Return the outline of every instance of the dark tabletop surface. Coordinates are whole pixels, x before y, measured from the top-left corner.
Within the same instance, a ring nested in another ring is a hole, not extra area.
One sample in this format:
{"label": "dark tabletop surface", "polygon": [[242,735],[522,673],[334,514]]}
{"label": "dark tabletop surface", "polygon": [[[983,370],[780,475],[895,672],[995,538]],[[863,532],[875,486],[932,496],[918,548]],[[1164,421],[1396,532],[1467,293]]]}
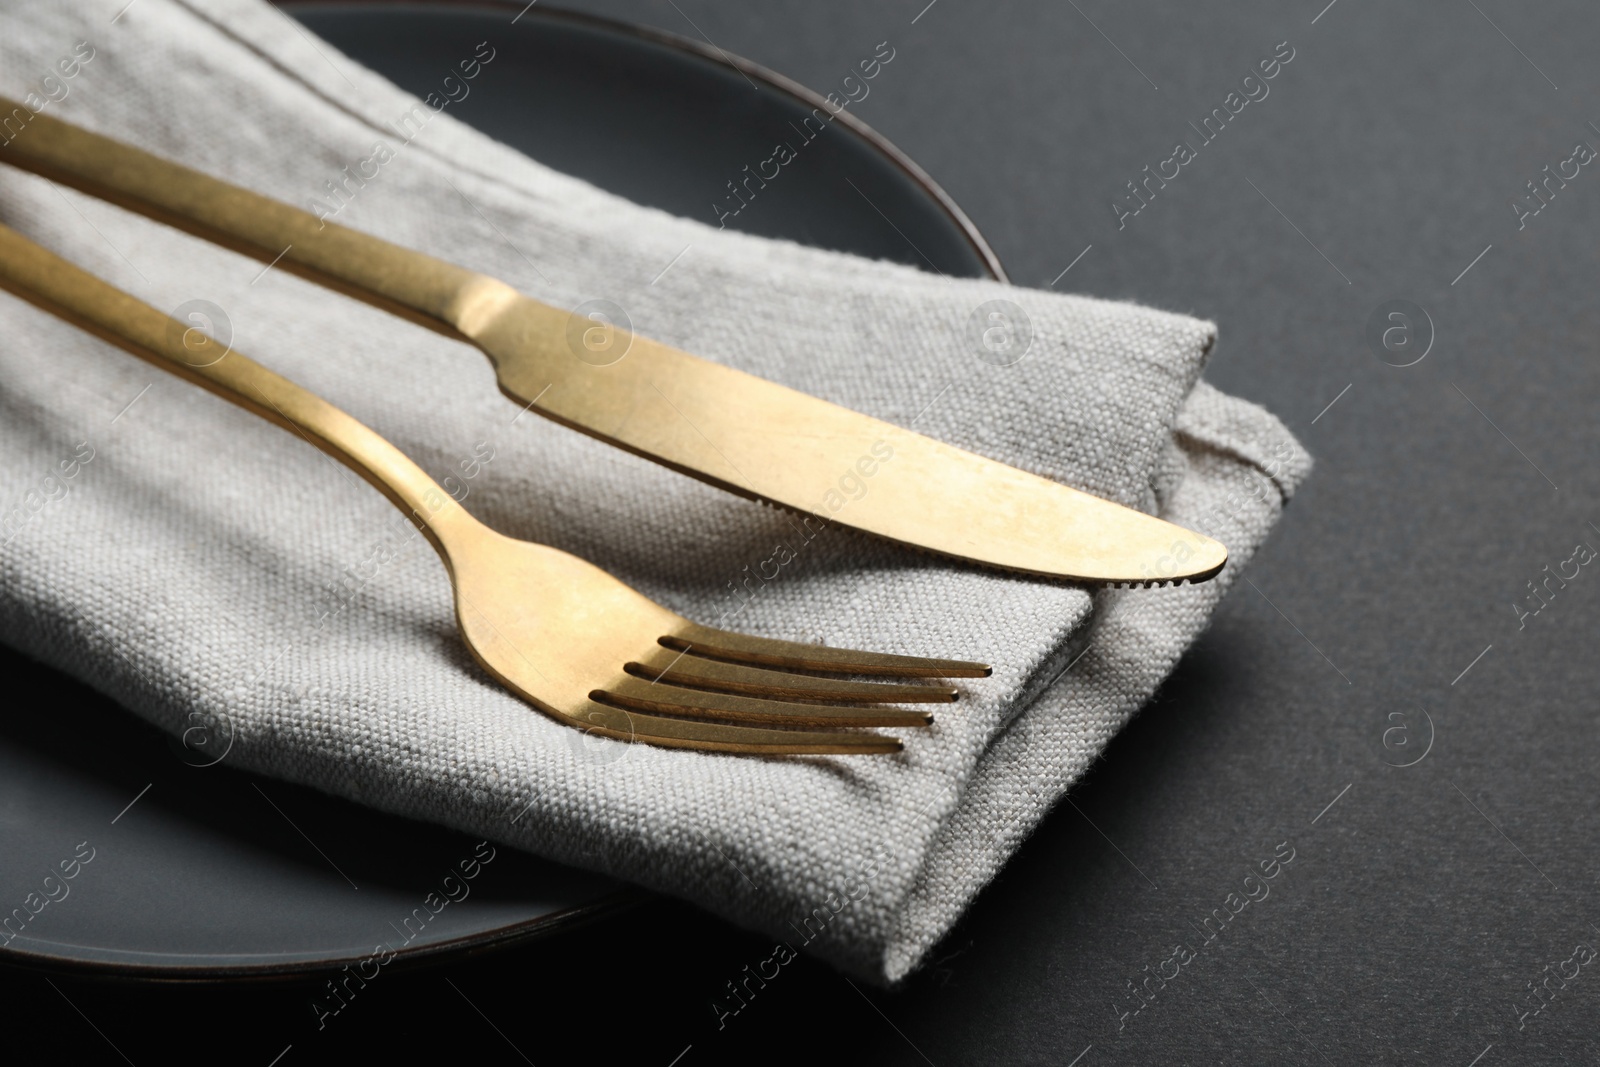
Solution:
{"label": "dark tabletop surface", "polygon": [[[167,1062],[186,1050],[237,1063],[370,1062],[411,1053],[432,1041],[473,1062],[742,1063],[800,1056],[880,1063],[1593,1063],[1600,1056],[1600,805],[1595,800],[1600,583],[1597,315],[1589,296],[1600,266],[1599,12],[1575,2],[1524,6],[1505,0],[978,4],[609,0],[572,6],[715,42],[825,92],[881,40],[897,57],[856,111],[936,177],[987,235],[1016,283],[1134,300],[1212,318],[1221,325],[1209,379],[1228,391],[1268,406],[1300,439],[1318,466],[1247,573],[1158,698],[1120,735],[934,954],[933,963],[890,993],[853,987],[833,971],[802,961],[719,1031],[708,1000],[768,946],[686,905],[651,903],[629,915],[493,956],[389,977],[319,1033],[306,1006],[308,984],[192,989],[56,978],[54,991],[34,973],[0,975],[11,1020],[27,1019],[68,1062]],[[1212,909],[1226,909],[1245,876],[1282,844],[1295,858],[1211,943],[1195,932]],[[1273,52],[1293,51],[1265,85],[1209,144],[1188,125],[1263,86],[1240,81]],[[1144,167],[1172,169],[1173,144],[1200,147],[1134,216],[1111,206]],[[1550,166],[1543,200],[1509,201]],[[1180,942],[1200,950],[1173,964]]]}

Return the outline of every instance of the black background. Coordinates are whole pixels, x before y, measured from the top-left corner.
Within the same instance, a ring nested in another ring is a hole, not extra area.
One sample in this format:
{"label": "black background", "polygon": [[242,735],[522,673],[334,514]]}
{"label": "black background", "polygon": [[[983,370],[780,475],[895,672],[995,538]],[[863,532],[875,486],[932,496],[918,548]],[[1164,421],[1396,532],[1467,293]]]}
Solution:
{"label": "black background", "polygon": [[[769,946],[685,905],[654,902],[624,917],[489,958],[389,977],[318,1034],[301,984],[216,990],[53,978],[77,1010],[31,972],[3,976],[11,1034],[35,1033],[81,1061],[152,1063],[194,1053],[241,1063],[313,1062],[406,1055],[436,1040],[475,1062],[703,1064],[805,1056],[889,1063],[1184,1063],[1593,1062],[1600,976],[1586,968],[1520,1029],[1513,1006],[1581,941],[1599,944],[1594,665],[1600,574],[1589,566],[1520,630],[1513,606],[1536,575],[1600,539],[1594,420],[1600,373],[1594,354],[1600,167],[1586,166],[1521,232],[1507,199],[1580,140],[1600,144],[1594,58],[1600,14],[1579,3],[1444,2],[1122,3],[726,3],[617,0],[573,6],[710,40],[824,91],[883,39],[898,53],[856,111],[926,168],[973,217],[1019,285],[1045,286],[1092,244],[1055,287],[1196,313],[1221,324],[1209,379],[1276,412],[1316,458],[1318,468],[1178,672],[990,886],[920,974],[892,993],[854,988],[833,971],[802,960],[718,1031],[707,1000]],[[1270,87],[1120,232],[1110,202],[1286,39],[1296,52]],[[1296,849],[1288,871],[1136,1017],[1124,984],[1155,968],[1279,841]],[[1416,302],[1437,332],[1426,359],[1405,369],[1383,363],[1362,337],[1370,313],[1393,298]]]}

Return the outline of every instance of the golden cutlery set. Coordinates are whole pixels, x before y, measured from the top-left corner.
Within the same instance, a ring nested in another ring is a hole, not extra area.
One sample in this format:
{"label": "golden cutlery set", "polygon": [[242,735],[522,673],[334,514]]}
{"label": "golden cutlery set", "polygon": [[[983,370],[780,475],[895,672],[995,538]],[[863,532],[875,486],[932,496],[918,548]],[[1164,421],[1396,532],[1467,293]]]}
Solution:
{"label": "golden cutlery set", "polygon": [[[1204,581],[1226,564],[1225,546],[1158,519],[640,336],[613,345],[627,356],[611,363],[578,358],[566,342],[570,313],[525,296],[504,283],[342,226],[49,116],[41,115],[0,151],[0,160],[268,263],[477,347],[492,360],[503,393],[540,415],[723,489],[955,559],[1040,577],[1099,585],[1148,585],[1150,568],[1178,540],[1202,546],[1169,581]],[[510,691],[561,722],[605,736],[672,747],[770,755],[898,752],[900,739],[861,727],[927,726],[932,715],[898,705],[952,701],[955,688],[913,680],[982,677],[990,668],[976,663],[862,652],[735,634],[696,624],[661,607],[604,571],[566,551],[502,536],[479,522],[388,440],[319,397],[0,225],[0,288],[297,433],[364,477],[421,528],[450,572],[461,636],[478,662]],[[825,502],[840,476],[889,455],[891,474],[835,512]]]}

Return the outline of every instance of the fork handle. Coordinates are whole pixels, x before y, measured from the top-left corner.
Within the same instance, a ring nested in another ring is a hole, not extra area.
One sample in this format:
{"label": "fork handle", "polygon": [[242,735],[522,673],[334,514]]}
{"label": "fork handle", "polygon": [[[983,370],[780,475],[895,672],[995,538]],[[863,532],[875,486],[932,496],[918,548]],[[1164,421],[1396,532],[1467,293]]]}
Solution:
{"label": "fork handle", "polygon": [[316,282],[460,340],[469,340],[473,329],[503,303],[520,295],[503,283],[427,255],[321,219],[312,214],[43,113],[35,114],[0,96],[0,116],[29,115],[21,130],[0,146],[0,161],[60,182],[264,262],[275,263]]}
{"label": "fork handle", "polygon": [[172,318],[49,251],[9,228],[0,224],[0,287],[142,358],[302,436],[361,475],[411,517],[449,565],[445,543],[453,531],[478,524],[461,506],[418,466],[376,432],[312,392],[271,371],[190,325]]}

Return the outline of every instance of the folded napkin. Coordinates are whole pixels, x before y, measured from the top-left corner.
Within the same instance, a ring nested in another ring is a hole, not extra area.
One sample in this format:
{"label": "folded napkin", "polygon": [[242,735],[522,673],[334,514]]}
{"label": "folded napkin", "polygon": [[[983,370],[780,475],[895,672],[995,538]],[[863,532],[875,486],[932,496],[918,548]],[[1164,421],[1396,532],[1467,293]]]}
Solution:
{"label": "folded napkin", "polygon": [[[881,984],[910,973],[1042,816],[1161,682],[1272,525],[1310,461],[1273,416],[1198,380],[1214,325],[1138,306],[957,279],[716,229],[632,204],[542,166],[454,121],[443,97],[421,104],[255,0],[140,0],[74,0],[46,5],[4,0],[0,93],[291,203],[336,212],[338,221],[503,279],[558,307],[604,298],[623,307],[640,333],[1200,530],[1228,544],[1232,561],[1219,579],[1197,586],[1095,593],[939,561],[833,527],[806,541],[784,513],[747,502],[518,410],[498,393],[488,361],[476,350],[33,176],[0,167],[0,220],[162,309],[196,308],[240,350],[338,404],[395,442],[497,530],[578,553],[686,617],[762,635],[994,664],[898,756],[761,760],[596,741],[530,710],[477,668],[456,634],[448,578],[430,548],[380,495],[296,437],[6,295],[0,305],[0,640],[84,680],[168,732],[225,716],[234,733],[230,764],[598,870],[685,899]],[[1014,301],[1032,326],[1032,346],[1020,362],[999,367],[968,336],[973,310],[995,299]],[[330,200],[347,169],[367,178]],[[492,61],[475,88],[493,92]]]}

